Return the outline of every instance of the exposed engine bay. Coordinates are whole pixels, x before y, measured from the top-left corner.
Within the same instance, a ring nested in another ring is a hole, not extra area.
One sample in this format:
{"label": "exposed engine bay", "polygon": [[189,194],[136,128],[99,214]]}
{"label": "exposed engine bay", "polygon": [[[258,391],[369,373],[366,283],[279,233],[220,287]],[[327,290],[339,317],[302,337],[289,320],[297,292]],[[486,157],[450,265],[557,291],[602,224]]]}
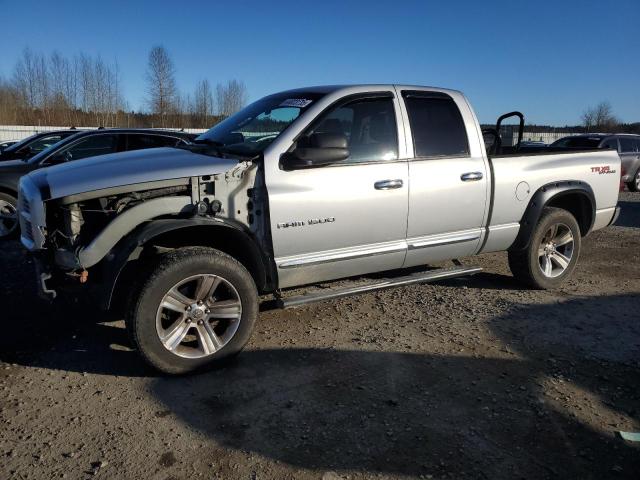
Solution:
{"label": "exposed engine bay", "polygon": [[49,242],[55,249],[70,248],[87,243],[97,235],[109,223],[116,217],[125,211],[151,199],[188,193],[190,189],[188,185],[175,186],[141,191],[134,191],[122,194],[96,198],[66,205],[61,202],[51,202],[58,205],[48,205],[47,225],[55,229],[49,231]]}
{"label": "exposed engine bay", "polygon": [[89,192],[48,201],[46,211],[46,243],[55,253],[57,265],[70,270],[85,269],[96,263],[123,237],[146,221],[164,218],[181,218],[186,219],[194,217],[229,220],[241,224],[259,238],[269,223],[262,221],[265,211],[255,205],[262,205],[261,197],[266,195],[259,173],[259,164],[248,162],[240,162],[232,169],[222,174],[208,175],[129,185],[101,191]]}

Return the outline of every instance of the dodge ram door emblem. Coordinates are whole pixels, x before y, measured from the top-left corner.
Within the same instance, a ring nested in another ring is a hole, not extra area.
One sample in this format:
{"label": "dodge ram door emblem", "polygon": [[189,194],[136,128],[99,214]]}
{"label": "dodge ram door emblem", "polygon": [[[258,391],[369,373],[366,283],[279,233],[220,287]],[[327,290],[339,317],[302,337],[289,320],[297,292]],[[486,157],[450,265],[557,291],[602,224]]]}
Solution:
{"label": "dodge ram door emblem", "polygon": [[323,218],[317,218],[308,220],[308,224],[311,225],[317,224],[330,223],[335,222],[335,218],[333,217],[327,217]]}
{"label": "dodge ram door emblem", "polygon": [[316,218],[310,219],[306,221],[297,221],[285,222],[277,223],[277,228],[279,229],[284,228],[305,226],[306,225],[314,225],[318,224],[331,223],[335,222],[335,217],[325,217],[323,218]]}

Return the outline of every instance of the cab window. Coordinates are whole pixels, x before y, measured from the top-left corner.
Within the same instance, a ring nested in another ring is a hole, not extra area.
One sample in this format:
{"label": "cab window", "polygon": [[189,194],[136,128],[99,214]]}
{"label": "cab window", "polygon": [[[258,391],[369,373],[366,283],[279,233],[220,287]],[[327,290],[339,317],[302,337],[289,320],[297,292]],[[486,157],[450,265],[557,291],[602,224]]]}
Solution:
{"label": "cab window", "polygon": [[437,92],[414,92],[404,91],[403,95],[409,118],[414,146],[414,157],[423,157],[464,156],[469,156],[469,146],[463,118],[454,100],[448,95]]}
{"label": "cab window", "polygon": [[394,105],[392,97],[371,97],[354,100],[336,107],[325,114],[315,126],[298,142],[304,146],[304,139],[314,134],[321,134],[326,133],[343,135],[347,140],[350,156],[339,164],[386,161],[398,159],[398,139]]}

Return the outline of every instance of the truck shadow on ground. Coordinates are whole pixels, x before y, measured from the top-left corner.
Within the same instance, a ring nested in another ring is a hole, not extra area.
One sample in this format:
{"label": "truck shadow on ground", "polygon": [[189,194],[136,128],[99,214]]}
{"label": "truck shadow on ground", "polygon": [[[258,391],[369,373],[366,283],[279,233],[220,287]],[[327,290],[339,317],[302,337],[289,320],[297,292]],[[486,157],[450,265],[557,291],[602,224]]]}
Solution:
{"label": "truck shadow on ground", "polygon": [[[487,328],[500,341],[496,348],[476,355],[469,348],[457,355],[321,349],[278,349],[246,351],[226,368],[186,378],[152,378],[151,392],[178,420],[201,431],[220,444],[238,451],[249,451],[298,467],[321,470],[357,470],[362,472],[410,475],[432,474],[474,478],[610,478],[635,478],[640,466],[639,448],[612,436],[615,430],[638,428],[640,405],[640,323],[638,319],[638,294],[575,299],[550,305],[513,305],[506,314],[489,320]],[[30,268],[4,257],[2,271],[13,280],[0,293],[0,308],[6,313],[0,345],[0,360],[27,366],[125,376],[155,376],[129,348],[125,330],[85,305],[65,306],[22,300],[34,297]],[[333,317],[325,319],[329,327],[341,320]]]}
{"label": "truck shadow on ground", "polygon": [[508,314],[490,321],[491,331],[518,355],[501,354],[476,356],[467,351],[455,356],[344,350],[300,349],[246,351],[228,368],[189,378],[163,378],[155,380],[151,391],[174,416],[227,447],[256,453],[298,467],[319,470],[357,470],[363,472],[409,475],[451,475],[456,478],[635,478],[640,467],[640,449],[613,436],[615,431],[640,419],[640,371],[640,327],[632,307],[638,305],[638,295],[628,295],[575,300],[559,304],[516,308]]}

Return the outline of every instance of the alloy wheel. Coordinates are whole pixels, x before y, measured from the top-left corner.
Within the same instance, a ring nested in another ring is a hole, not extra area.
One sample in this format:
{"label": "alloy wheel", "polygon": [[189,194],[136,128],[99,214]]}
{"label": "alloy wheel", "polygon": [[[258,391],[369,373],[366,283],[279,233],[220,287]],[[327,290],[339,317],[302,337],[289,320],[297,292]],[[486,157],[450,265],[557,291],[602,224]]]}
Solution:
{"label": "alloy wheel", "polygon": [[242,303],[236,288],[227,280],[214,274],[199,274],[187,278],[174,285],[164,296],[158,308],[156,316],[156,327],[157,333],[164,347],[176,355],[186,358],[201,358],[214,354],[230,342],[238,329],[242,314]]}
{"label": "alloy wheel", "polygon": [[574,252],[574,238],[571,229],[565,224],[560,223],[551,226],[544,235],[538,249],[539,265],[542,272],[547,278],[554,278],[562,275],[569,266]]}

